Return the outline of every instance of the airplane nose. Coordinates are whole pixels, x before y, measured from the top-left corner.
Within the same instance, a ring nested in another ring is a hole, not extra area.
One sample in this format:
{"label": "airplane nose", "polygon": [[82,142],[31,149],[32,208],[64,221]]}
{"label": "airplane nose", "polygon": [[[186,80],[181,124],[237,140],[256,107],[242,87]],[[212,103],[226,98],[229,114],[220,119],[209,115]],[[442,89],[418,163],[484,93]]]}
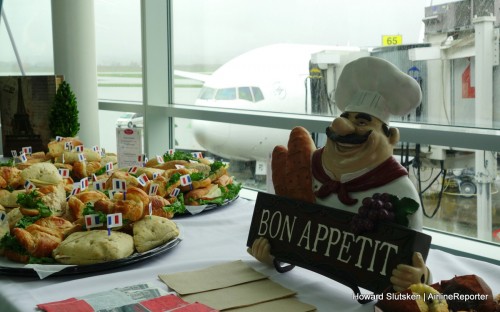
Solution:
{"label": "airplane nose", "polygon": [[351,134],[355,132],[355,127],[352,122],[348,119],[346,118],[338,117],[333,120],[332,125],[333,126],[331,126],[334,132],[339,135],[343,136],[349,134]]}

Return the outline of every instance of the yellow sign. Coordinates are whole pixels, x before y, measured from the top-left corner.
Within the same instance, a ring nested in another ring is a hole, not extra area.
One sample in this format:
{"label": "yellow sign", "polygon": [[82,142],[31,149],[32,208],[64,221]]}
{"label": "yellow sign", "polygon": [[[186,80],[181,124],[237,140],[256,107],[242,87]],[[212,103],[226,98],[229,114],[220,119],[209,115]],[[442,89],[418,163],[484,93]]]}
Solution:
{"label": "yellow sign", "polygon": [[382,38],[382,45],[384,46],[401,45],[403,41],[402,39],[402,35],[383,35]]}

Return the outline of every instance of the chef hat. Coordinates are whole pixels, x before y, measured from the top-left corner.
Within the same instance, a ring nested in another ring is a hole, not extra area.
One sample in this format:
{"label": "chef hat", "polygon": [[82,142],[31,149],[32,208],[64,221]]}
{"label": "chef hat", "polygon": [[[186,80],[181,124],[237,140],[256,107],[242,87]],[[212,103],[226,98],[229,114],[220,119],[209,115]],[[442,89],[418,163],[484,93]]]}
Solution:
{"label": "chef hat", "polygon": [[347,64],[344,68],[339,78],[337,88],[335,95],[336,104],[341,111],[356,112],[361,112],[369,114],[378,118],[384,123],[389,124],[390,115],[402,116],[407,114],[420,104],[422,95],[420,87],[415,79],[399,70],[396,66],[385,60],[375,57],[363,57]]}

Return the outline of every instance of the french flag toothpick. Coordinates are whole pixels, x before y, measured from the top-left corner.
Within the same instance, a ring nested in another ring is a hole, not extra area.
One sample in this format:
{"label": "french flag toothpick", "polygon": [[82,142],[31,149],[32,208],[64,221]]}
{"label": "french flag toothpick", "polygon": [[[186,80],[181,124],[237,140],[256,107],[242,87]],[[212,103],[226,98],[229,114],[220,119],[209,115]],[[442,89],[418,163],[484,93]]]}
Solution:
{"label": "french flag toothpick", "polygon": [[68,178],[70,177],[70,173],[69,169],[59,168],[58,171],[62,178]]}
{"label": "french flag toothpick", "polygon": [[88,214],[90,215],[85,215],[85,223],[86,229],[103,226],[103,224],[100,220],[100,218],[98,214]]}
{"label": "french flag toothpick", "polygon": [[27,161],[27,157],[25,153],[23,151],[20,155],[20,159],[22,163],[28,162]]}
{"label": "french flag toothpick", "polygon": [[16,158],[17,156],[17,151],[15,150],[11,150],[12,157]]}
{"label": "french flag toothpick", "polygon": [[136,174],[138,170],[138,167],[136,166],[132,166],[134,167],[130,167],[128,170],[128,172],[132,174]]}
{"label": "french flag toothpick", "polygon": [[149,179],[145,173],[141,174],[137,179],[138,183],[142,186],[146,186],[148,181],[149,181]]}
{"label": "french flag toothpick", "polygon": [[32,147],[30,146],[26,146],[28,147],[22,147],[22,152],[28,155],[31,155],[32,153]]}
{"label": "french flag toothpick", "polygon": [[36,187],[37,186],[30,181],[31,180],[26,180],[24,184],[24,187],[27,192],[34,190]]}
{"label": "french flag toothpick", "polygon": [[113,169],[113,164],[112,162],[108,162],[107,164],[106,162],[106,172],[112,171]]}
{"label": "french flag toothpick", "polygon": [[191,153],[194,158],[203,158],[202,152],[194,152],[192,153]]}
{"label": "french flag toothpick", "polygon": [[180,194],[180,190],[179,188],[175,188],[170,192],[169,196],[172,197],[176,197]]}
{"label": "french flag toothpick", "polygon": [[156,157],[158,164],[163,164],[164,162],[163,156],[159,155],[156,156]]}
{"label": "french flag toothpick", "polygon": [[115,227],[119,227],[123,225],[122,217],[122,213],[115,213],[113,214],[108,214],[107,216],[107,220],[108,236],[110,235],[111,229],[111,228]]}
{"label": "french flag toothpick", "polygon": [[83,145],[79,145],[75,147],[75,151],[79,153],[80,153],[84,151],[84,147]]}
{"label": "french flag toothpick", "polygon": [[126,181],[122,179],[119,179],[113,178],[112,183],[113,181],[113,189],[116,191],[121,191],[125,192],[127,188]]}
{"label": "french flag toothpick", "polygon": [[7,215],[4,211],[0,211],[0,224],[1,224],[7,220]]}
{"label": "french flag toothpick", "polygon": [[191,178],[189,174],[187,174],[180,177],[180,182],[181,186],[187,186],[192,184]]}
{"label": "french flag toothpick", "polygon": [[80,187],[82,191],[88,188],[89,184],[89,182],[88,177],[86,177],[80,180]]}
{"label": "french flag toothpick", "polygon": [[156,195],[158,190],[159,185],[155,183],[151,183],[149,190],[149,195],[152,196]]}
{"label": "french flag toothpick", "polygon": [[95,190],[99,191],[103,191],[105,188],[105,182],[107,181],[103,180],[101,181],[95,181],[93,184]]}

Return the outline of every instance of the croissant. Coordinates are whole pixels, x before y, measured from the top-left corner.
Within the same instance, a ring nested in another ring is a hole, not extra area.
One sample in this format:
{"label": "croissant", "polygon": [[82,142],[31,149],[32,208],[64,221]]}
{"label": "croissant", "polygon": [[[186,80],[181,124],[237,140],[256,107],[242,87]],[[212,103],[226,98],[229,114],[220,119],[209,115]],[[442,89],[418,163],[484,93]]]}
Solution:
{"label": "croissant", "polygon": [[26,250],[28,254],[34,257],[51,257],[52,251],[54,249],[61,243],[63,236],[59,230],[53,229],[35,224],[31,224],[26,229],[18,228],[13,228],[11,233]]}

